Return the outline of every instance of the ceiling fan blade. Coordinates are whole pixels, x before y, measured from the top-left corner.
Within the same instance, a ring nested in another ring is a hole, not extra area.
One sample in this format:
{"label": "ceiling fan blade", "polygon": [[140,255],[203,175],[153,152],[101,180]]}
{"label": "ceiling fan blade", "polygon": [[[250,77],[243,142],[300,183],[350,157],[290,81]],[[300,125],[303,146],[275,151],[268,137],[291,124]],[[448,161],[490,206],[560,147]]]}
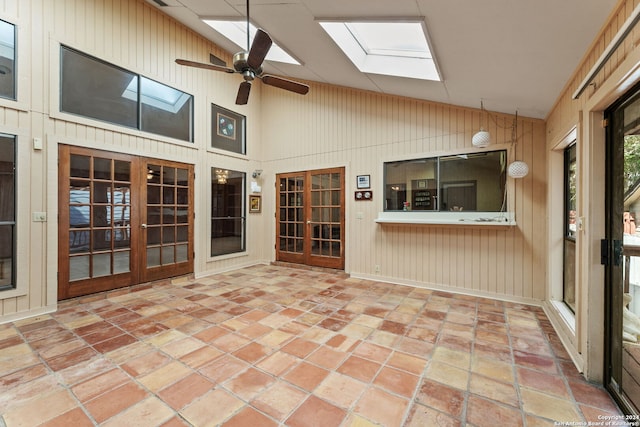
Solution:
{"label": "ceiling fan blade", "polygon": [[300,94],[304,95],[309,92],[309,86],[298,82],[271,75],[264,75],[260,77],[265,84],[266,84]]}
{"label": "ceiling fan blade", "polygon": [[247,60],[247,65],[256,71],[260,67],[273,43],[271,38],[263,29],[258,29],[255,36],[250,49]]}
{"label": "ceiling fan blade", "polygon": [[243,81],[240,85],[237,95],[236,102],[237,105],[243,105],[247,104],[251,87],[251,83],[247,81]]}
{"label": "ceiling fan blade", "polygon": [[180,65],[188,66],[210,70],[219,71],[229,73],[234,73],[235,71],[234,69],[217,65],[197,62],[188,60],[180,59],[176,59],[175,62]]}

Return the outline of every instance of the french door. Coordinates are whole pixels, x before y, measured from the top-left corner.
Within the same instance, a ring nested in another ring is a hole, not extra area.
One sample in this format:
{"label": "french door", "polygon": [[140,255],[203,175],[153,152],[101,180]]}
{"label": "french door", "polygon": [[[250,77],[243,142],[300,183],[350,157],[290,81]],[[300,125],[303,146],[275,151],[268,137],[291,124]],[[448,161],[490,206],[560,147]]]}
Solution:
{"label": "french door", "polygon": [[344,168],[327,169],[281,174],[277,175],[277,208],[276,219],[277,227],[276,260],[281,261],[338,269],[344,269],[344,224],[345,220],[344,207],[345,203],[344,186]]}
{"label": "french door", "polygon": [[606,235],[604,255],[607,259],[606,276],[606,300],[605,304],[606,322],[605,384],[626,413],[640,414],[640,337],[638,325],[640,321],[640,229],[636,229],[636,223],[640,218],[640,88],[636,88],[606,112],[609,125],[607,139]]}
{"label": "french door", "polygon": [[63,299],[85,295],[193,272],[193,166],[179,163],[62,145],[59,149],[59,221],[58,298]]}

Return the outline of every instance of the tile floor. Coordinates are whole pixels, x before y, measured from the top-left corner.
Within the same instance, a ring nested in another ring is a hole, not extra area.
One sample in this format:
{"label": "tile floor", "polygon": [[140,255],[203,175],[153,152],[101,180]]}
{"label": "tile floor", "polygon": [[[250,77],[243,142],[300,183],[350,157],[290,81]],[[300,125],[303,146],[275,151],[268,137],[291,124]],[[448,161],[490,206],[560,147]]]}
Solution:
{"label": "tile floor", "polygon": [[605,391],[584,381],[573,366],[541,309],[493,300],[348,278],[343,274],[261,265],[197,280],[177,280],[63,303],[57,313],[0,327],[0,425],[12,426],[249,426],[253,427],[286,426],[553,426],[555,421],[578,422],[598,421],[598,415],[620,413]]}

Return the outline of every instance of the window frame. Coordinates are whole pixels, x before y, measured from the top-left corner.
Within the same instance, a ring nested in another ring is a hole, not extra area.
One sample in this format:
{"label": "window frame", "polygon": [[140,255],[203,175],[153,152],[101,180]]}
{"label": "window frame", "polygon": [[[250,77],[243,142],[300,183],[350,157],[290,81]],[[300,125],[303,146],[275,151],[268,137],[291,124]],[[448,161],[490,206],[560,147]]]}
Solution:
{"label": "window frame", "polygon": [[[427,225],[475,227],[509,227],[516,226],[515,205],[512,195],[515,189],[514,179],[509,179],[506,169],[514,146],[508,144],[493,144],[489,150],[475,150],[468,148],[458,150],[418,153],[409,155],[386,158],[380,163],[379,170],[382,180],[378,187],[382,196],[377,198],[379,209],[375,222],[382,225],[389,224]],[[385,210],[386,194],[385,195],[386,185],[385,165],[391,163],[423,160],[445,157],[468,155],[496,151],[504,151],[505,171],[502,211],[487,212],[483,211],[455,211],[413,210],[409,211],[393,210]]]}
{"label": "window frame", "polygon": [[[210,216],[209,217],[210,231],[209,236],[210,244],[209,257],[217,259],[227,257],[245,254],[247,250],[247,184],[247,173],[243,171],[235,170],[213,166],[211,166]],[[221,216],[214,216],[214,184],[221,185],[225,185],[216,181],[216,170],[224,170],[230,174],[240,174],[236,178],[241,179],[241,183],[237,185],[241,189],[241,193],[235,199],[240,201],[239,206],[235,206],[234,209],[239,209],[240,216],[231,216],[227,215]],[[240,248],[237,250],[231,250],[214,254],[213,248],[214,242],[214,221],[221,220],[240,220],[241,226]]]}
{"label": "window frame", "polygon": [[[59,74],[58,79],[58,102],[56,110],[60,113],[70,115],[88,120],[101,122],[120,129],[124,128],[133,130],[144,133],[146,135],[155,135],[161,138],[167,138],[173,141],[178,141],[192,145],[195,143],[194,134],[195,110],[195,97],[191,94],[175,87],[163,83],[157,80],[137,72],[125,68],[104,60],[98,57],[74,48],[60,42],[58,46]],[[64,89],[63,85],[64,79],[64,67],[63,54],[65,50],[72,53],[101,64],[114,70],[133,75],[137,81],[136,88],[136,115],[135,126],[112,121],[107,118],[102,118],[85,115],[72,111],[68,111],[63,108]],[[167,134],[153,132],[145,129],[142,116],[143,104],[142,99],[143,95],[141,89],[144,80],[152,82],[181,93],[189,97],[189,110],[188,139],[184,139]]]}
{"label": "window frame", "polygon": [[11,274],[10,283],[6,285],[0,285],[0,292],[16,290],[18,288],[17,283],[17,240],[18,229],[17,218],[17,183],[18,167],[17,162],[18,158],[17,151],[18,151],[17,136],[8,134],[0,133],[0,137],[5,138],[9,138],[13,140],[13,180],[12,178],[13,190],[12,198],[13,204],[13,221],[0,221],[0,226],[11,226],[12,231],[11,236]]}

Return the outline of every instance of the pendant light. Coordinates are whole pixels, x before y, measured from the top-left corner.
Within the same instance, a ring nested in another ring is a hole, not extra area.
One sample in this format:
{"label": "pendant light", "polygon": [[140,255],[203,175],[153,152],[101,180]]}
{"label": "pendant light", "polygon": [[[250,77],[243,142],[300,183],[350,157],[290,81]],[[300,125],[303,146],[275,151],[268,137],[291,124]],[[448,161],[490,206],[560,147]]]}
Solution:
{"label": "pendant light", "polygon": [[[523,161],[516,160],[508,166],[508,175],[513,178],[518,179],[523,178],[527,175],[529,171],[529,167],[527,163]],[[515,157],[515,147],[517,143],[518,134],[517,132],[518,114],[516,110],[515,122],[513,128],[513,135],[512,140],[514,155]]]}
{"label": "pendant light", "polygon": [[480,130],[472,136],[472,145],[475,147],[482,148],[487,147],[490,143],[490,136],[489,132],[485,130],[482,126],[482,115],[484,112],[483,102],[481,100]]}

